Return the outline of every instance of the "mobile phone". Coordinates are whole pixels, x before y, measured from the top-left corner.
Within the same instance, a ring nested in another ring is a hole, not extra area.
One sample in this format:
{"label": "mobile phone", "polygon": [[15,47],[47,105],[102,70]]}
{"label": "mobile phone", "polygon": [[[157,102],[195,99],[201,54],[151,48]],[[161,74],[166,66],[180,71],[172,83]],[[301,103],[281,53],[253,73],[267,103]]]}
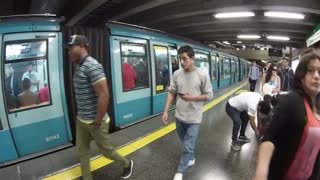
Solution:
{"label": "mobile phone", "polygon": [[182,93],[178,93],[178,95],[182,96],[186,95]]}

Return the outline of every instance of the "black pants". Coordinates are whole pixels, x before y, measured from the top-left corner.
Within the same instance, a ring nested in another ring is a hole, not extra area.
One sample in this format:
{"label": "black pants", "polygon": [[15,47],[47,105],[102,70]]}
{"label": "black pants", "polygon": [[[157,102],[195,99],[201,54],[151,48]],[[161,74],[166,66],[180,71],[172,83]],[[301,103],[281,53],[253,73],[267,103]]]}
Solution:
{"label": "black pants", "polygon": [[230,105],[228,101],[227,103],[226,107],[226,111],[230,118],[232,119],[233,123],[232,140],[234,141],[238,139],[238,136],[240,127],[241,125],[240,136],[245,136],[246,127],[247,127],[249,120],[249,116],[247,112],[245,111],[241,112],[239,111],[235,108]]}
{"label": "black pants", "polygon": [[254,92],[255,90],[255,88],[257,80],[249,79],[250,87],[250,91]]}

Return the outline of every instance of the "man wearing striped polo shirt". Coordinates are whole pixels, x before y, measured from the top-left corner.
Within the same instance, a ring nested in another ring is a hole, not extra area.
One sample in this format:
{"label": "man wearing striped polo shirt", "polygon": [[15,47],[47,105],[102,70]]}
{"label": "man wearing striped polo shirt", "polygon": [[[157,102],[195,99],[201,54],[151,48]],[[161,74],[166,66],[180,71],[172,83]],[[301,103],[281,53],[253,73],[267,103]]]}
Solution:
{"label": "man wearing striped polo shirt", "polygon": [[122,178],[126,179],[131,176],[133,169],[133,161],[125,158],[118,154],[113,146],[111,145],[109,133],[109,123],[110,119],[106,111],[108,109],[109,99],[109,93],[106,79],[102,65],[96,60],[88,55],[88,51],[89,45],[86,37],[81,35],[72,35],[67,45],[69,58],[76,66],[73,77],[73,82],[77,108],[76,144],[79,152],[82,175],[84,180],[92,180],[92,176],[90,172],[89,150],[91,138],[94,140],[104,156],[113,160],[120,164],[124,169]]}

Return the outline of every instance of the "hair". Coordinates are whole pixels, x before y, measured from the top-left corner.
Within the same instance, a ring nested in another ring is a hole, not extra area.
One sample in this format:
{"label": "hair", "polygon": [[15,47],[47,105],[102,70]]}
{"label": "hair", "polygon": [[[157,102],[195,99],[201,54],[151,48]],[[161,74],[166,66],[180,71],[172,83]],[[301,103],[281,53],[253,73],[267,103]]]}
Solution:
{"label": "hair", "polygon": [[24,80],[22,82],[22,86],[24,90],[26,90],[30,89],[31,85],[31,83],[30,79],[26,78],[24,78]]}
{"label": "hair", "polygon": [[[265,114],[266,114],[266,115],[270,113],[271,109],[270,102],[269,100],[262,100],[264,101],[260,101],[258,104],[258,109],[260,113]],[[271,96],[270,97],[271,99]]]}
{"label": "hair", "polygon": [[289,62],[289,59],[287,57],[283,57],[282,61],[286,61]]}
{"label": "hair", "polygon": [[273,96],[271,99],[271,104],[274,108],[275,107],[277,106],[279,102],[279,97],[280,99],[279,95],[275,95],[277,96]]}
{"label": "hair", "polygon": [[264,95],[263,99],[265,100],[263,101],[271,102],[272,97],[271,96],[267,94],[268,95]]}
{"label": "hair", "polygon": [[267,72],[266,76],[265,83],[269,82],[272,76],[272,72],[274,67],[278,67],[274,64],[271,64],[268,69]]}
{"label": "hair", "polygon": [[191,58],[195,56],[195,54],[194,50],[191,46],[187,45],[183,45],[185,46],[181,46],[178,50],[178,54],[182,55],[180,54],[185,53],[187,53],[188,57]]}
{"label": "hair", "polygon": [[307,98],[309,104],[312,108],[312,101],[310,96],[305,92],[304,87],[302,83],[302,79],[306,76],[308,70],[308,66],[310,63],[311,62],[316,59],[320,60],[320,54],[317,52],[313,50],[312,51],[303,55],[296,69],[294,77],[294,81],[293,90],[303,97]]}

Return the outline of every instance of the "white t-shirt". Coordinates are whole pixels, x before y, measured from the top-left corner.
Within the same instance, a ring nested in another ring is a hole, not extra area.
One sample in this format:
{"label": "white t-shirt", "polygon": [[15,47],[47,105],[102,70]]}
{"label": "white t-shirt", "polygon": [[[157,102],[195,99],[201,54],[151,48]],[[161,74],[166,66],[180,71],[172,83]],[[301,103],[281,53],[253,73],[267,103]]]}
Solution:
{"label": "white t-shirt", "polygon": [[258,103],[263,100],[263,98],[259,93],[253,92],[245,92],[229,99],[228,101],[230,105],[239,111],[247,111],[250,116],[255,116],[257,109]]}

